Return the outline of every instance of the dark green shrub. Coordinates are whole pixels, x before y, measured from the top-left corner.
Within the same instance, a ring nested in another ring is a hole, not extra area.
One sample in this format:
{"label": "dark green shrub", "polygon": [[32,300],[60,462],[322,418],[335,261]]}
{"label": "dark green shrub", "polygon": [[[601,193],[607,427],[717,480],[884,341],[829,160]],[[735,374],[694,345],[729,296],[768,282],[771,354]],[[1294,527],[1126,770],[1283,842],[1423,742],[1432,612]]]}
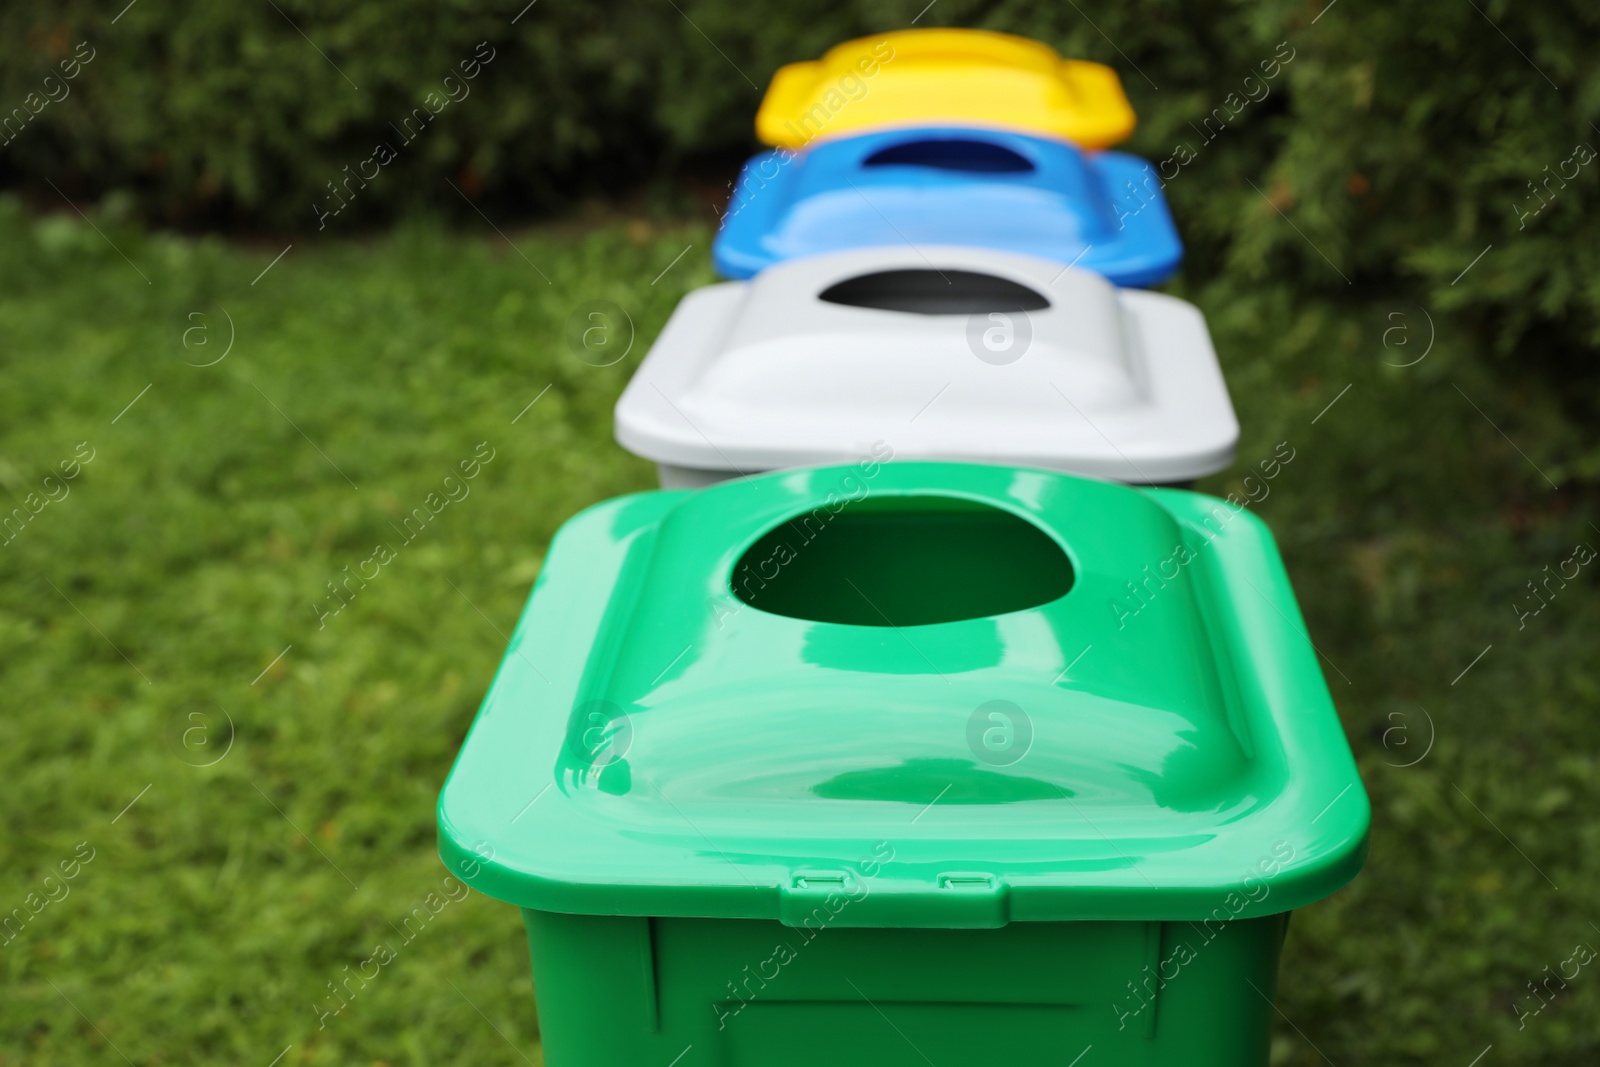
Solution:
{"label": "dark green shrub", "polygon": [[[139,2],[114,19],[105,5],[72,0],[50,6],[12,5],[0,14],[0,115],[24,113],[0,151],[0,180],[46,202],[123,192],[139,216],[158,223],[304,231],[378,223],[419,207],[473,218],[468,197],[500,219],[558,210],[579,196],[668,188],[692,171],[713,191],[752,146],[752,116],[768,77],[781,62],[813,57],[841,38],[910,24],[922,2],[757,5],[719,0],[622,0],[604,6],[483,0],[169,5]],[[1600,76],[1587,55],[1600,30],[1600,9],[1577,3],[1361,3],[1140,0],[1113,5],[940,0],[917,23],[980,26],[1027,34],[1118,68],[1143,121],[1130,147],[1167,166],[1168,194],[1191,251],[1185,278],[1355,298],[1466,336],[1518,380],[1527,364],[1592,419],[1600,231],[1591,212],[1600,176]],[[493,58],[409,143],[399,130],[475,54]],[[81,41],[94,53],[60,100],[27,115],[50,75]],[[1600,451],[1566,446],[1537,458],[1558,468],[1552,477],[1600,475]],[[1523,428],[1535,450],[1556,445],[1538,425]],[[391,163],[370,162],[381,144],[394,151]],[[1376,346],[1385,327],[1381,315],[1368,324]]]}

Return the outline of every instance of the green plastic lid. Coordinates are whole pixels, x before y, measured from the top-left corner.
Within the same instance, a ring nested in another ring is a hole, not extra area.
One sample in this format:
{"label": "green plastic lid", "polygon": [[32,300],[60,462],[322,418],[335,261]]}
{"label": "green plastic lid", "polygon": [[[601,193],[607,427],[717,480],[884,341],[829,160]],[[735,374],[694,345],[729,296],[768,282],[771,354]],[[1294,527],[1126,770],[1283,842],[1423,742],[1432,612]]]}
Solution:
{"label": "green plastic lid", "polygon": [[1365,855],[1370,808],[1272,538],[1259,519],[1212,497],[1172,490],[1141,490],[1037,470],[870,460],[851,466],[778,472],[695,491],[650,491],[588,508],[563,526],[439,801],[440,855],[479,891],[527,908],[570,913],[779,919],[797,926],[827,902],[833,925],[992,927],[1015,921],[1200,919],[1280,913],[1331,893],[1357,874]]}

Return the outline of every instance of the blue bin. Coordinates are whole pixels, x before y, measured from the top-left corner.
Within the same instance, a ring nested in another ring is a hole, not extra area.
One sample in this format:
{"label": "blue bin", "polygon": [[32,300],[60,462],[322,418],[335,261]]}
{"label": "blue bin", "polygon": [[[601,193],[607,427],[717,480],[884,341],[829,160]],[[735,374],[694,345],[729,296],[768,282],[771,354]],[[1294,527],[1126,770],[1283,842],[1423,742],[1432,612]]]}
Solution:
{"label": "blue bin", "polygon": [[1140,158],[1118,152],[1085,152],[1070,144],[1001,130],[941,127],[890,130],[820,142],[798,153],[781,149],[756,155],[744,166],[712,250],[715,266],[726,277],[743,280],[776,263],[803,256],[881,245],[962,245],[1027,254],[1089,268],[1121,286],[1142,287],[1158,284],[1176,272],[1183,250],[1153,166]]}

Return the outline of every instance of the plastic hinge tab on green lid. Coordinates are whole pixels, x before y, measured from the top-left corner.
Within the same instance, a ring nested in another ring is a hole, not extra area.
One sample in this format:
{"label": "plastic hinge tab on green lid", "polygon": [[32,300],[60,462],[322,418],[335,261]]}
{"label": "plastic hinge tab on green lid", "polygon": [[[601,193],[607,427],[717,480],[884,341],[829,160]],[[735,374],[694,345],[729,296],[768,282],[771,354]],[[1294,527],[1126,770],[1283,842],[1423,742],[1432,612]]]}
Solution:
{"label": "plastic hinge tab on green lid", "polygon": [[821,908],[832,926],[995,927],[1014,921],[1202,919],[1226,897],[1233,917],[1278,914],[1331,893],[1355,875],[1364,860],[1370,807],[1271,536],[1260,520],[1215,498],[1174,490],[1141,490],[1025,468],[867,460],[853,466],[777,472],[696,491],[651,492],[609,501],[579,514],[559,531],[510,647],[439,800],[440,850],[450,867],[482,892],[531,909],[584,914],[767,918],[801,926]]}

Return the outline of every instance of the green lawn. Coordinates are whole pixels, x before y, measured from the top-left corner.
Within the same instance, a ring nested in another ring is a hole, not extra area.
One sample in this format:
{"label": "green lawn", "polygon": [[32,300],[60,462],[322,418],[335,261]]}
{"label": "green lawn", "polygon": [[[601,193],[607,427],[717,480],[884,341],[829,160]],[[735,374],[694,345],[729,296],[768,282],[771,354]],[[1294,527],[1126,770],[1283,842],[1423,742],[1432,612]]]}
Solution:
{"label": "green lawn", "polygon": [[[611,442],[611,404],[681,293],[712,279],[704,226],[621,220],[510,233],[517,250],[488,227],[450,235],[420,222],[378,238],[306,236],[263,274],[288,240],[251,246],[143,234],[65,214],[35,222],[0,200],[0,486],[29,514],[0,549],[0,913],[21,908],[27,924],[0,937],[0,1064],[273,1064],[439,1064],[541,1063],[521,925],[513,909],[477,895],[450,901],[434,848],[433,801],[558,524],[591,501],[653,485],[653,470]],[[1597,606],[1591,565],[1520,622],[1515,604],[1584,542],[1600,548],[1596,500],[1562,466],[1587,431],[1563,423],[1547,397],[1508,393],[1458,355],[1451,319],[1434,309],[1437,341],[1419,364],[1429,332],[1423,309],[1380,295],[1341,306],[1291,306],[1273,290],[1215,284],[1190,293],[1209,313],[1245,431],[1237,467],[1204,487],[1225,494],[1285,440],[1295,453],[1255,507],[1277,531],[1375,806],[1371,863],[1351,888],[1295,917],[1284,964],[1275,1063],[1466,1064],[1492,1043],[1482,1064],[1592,1064],[1600,1050],[1600,970],[1587,966],[1519,1029],[1512,1002],[1585,943],[1600,945]],[[624,308],[637,334],[627,357],[605,368],[579,359],[567,342],[569,316],[602,299]],[[473,458],[479,473],[407,544],[393,528]],[[327,588],[388,541],[395,557],[336,615]],[[383,945],[395,956],[336,1016],[328,987]],[[407,940],[399,924],[431,897],[436,914]]]}

